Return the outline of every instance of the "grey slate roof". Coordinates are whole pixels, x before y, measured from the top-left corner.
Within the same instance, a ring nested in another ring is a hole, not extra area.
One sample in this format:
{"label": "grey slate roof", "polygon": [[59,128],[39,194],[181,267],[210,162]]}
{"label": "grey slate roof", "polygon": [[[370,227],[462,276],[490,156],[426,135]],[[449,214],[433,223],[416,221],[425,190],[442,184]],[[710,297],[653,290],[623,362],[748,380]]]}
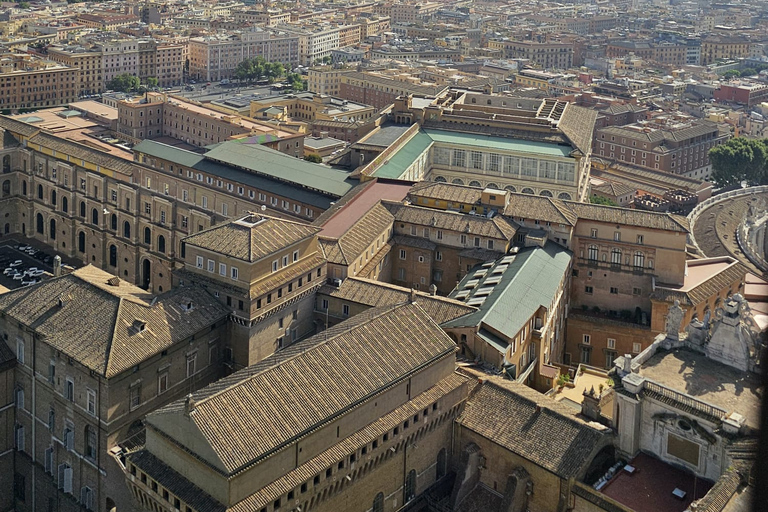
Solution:
{"label": "grey slate roof", "polygon": [[[478,295],[479,290],[492,286],[493,290],[487,296],[482,304],[476,304],[478,311],[446,323],[443,327],[465,327],[485,325],[511,339],[516,335],[540,306],[549,307],[554,299],[561,281],[569,266],[572,253],[555,243],[549,242],[543,247],[533,247],[524,249],[516,255],[507,256],[496,261],[487,271],[465,300],[469,302]],[[475,275],[478,269],[476,268],[464,277],[450,297],[457,298],[471,280],[478,279]],[[500,281],[496,285],[486,284],[492,277],[501,275]],[[493,274],[494,270],[503,268],[508,265],[502,274]]]}

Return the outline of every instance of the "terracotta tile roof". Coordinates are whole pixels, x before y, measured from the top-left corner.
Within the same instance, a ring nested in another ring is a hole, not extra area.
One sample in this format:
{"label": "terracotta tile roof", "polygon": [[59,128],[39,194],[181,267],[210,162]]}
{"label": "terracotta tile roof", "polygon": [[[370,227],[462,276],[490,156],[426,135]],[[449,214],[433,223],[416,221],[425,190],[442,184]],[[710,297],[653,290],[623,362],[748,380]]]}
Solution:
{"label": "terracotta tile roof", "polygon": [[4,116],[0,116],[0,127],[11,132],[22,136],[29,137],[39,132],[40,128],[30,124],[26,123]]}
{"label": "terracotta tile roof", "polygon": [[631,186],[621,182],[605,181],[605,182],[597,185],[593,184],[590,189],[593,193],[597,191],[617,197],[627,194],[632,194],[636,192],[637,188]]}
{"label": "terracotta tile roof", "polygon": [[517,231],[515,225],[508,220],[501,216],[496,216],[490,219],[484,216],[470,215],[412,205],[405,205],[397,202],[381,201],[394,216],[395,221],[425,226],[430,228],[465,233],[471,233],[472,235],[506,240],[511,240]]}
{"label": "terracotta tile roof", "polygon": [[393,241],[395,245],[423,249],[429,251],[433,251],[437,248],[436,244],[426,239],[413,236],[394,236]]}
{"label": "terracotta tile roof", "polygon": [[577,106],[569,103],[566,106],[561,116],[558,127],[576,148],[584,155],[590,154],[592,149],[592,136],[597,116],[597,112],[593,110]]}
{"label": "terracotta tile roof", "polygon": [[621,225],[634,226],[688,233],[691,228],[688,219],[683,216],[666,213],[651,212],[620,207],[565,201],[566,206],[573,211],[578,218],[582,219]]}
{"label": "terracotta tile roof", "polygon": [[573,227],[577,221],[577,217],[572,210],[568,208],[562,200],[546,197],[524,194],[512,193],[510,199],[510,203],[504,208],[503,215],[511,218],[534,219],[546,222],[568,225]]}
{"label": "terracotta tile roof", "polygon": [[464,427],[472,430],[505,448],[564,478],[576,477],[590,463],[587,459],[594,449],[609,438],[608,430],[601,431],[573,416],[572,409],[520,383],[493,377],[487,380],[467,403],[464,411],[457,421]]}
{"label": "terracotta tile roof", "polygon": [[36,144],[73,157],[94,163],[104,168],[130,175],[133,171],[136,164],[110,154],[98,149],[91,148],[82,143],[66,139],[46,133],[40,132],[30,138],[28,143],[33,149],[37,149]]}
{"label": "terracotta tile roof", "polygon": [[[157,297],[154,303],[152,295],[95,267],[89,265],[70,274],[0,295],[0,309],[7,315],[31,327],[42,336],[44,341],[90,369],[108,377],[114,376],[227,316],[228,310],[206,291],[197,287],[182,287]],[[186,306],[190,301],[194,307],[187,311]]]}
{"label": "terracotta tile roof", "polygon": [[341,246],[338,240],[318,238],[320,247],[329,263],[344,265],[348,265],[349,262],[344,254]]}
{"label": "terracotta tile roof", "polygon": [[481,200],[482,192],[482,188],[473,187],[443,183],[424,181],[413,185],[409,194],[412,198],[417,197],[456,203],[470,204],[474,204]]}
{"label": "terracotta tile roof", "polygon": [[[352,277],[346,279],[338,288],[331,285],[325,285],[317,292],[319,293],[343,300],[373,307],[388,306],[405,303],[409,300],[411,291],[406,288],[373,280]],[[460,301],[436,295],[432,296],[427,293],[417,291],[417,302],[436,323],[441,324],[475,311],[477,309]]]}
{"label": "terracotta tile roof", "polygon": [[467,384],[467,377],[454,373],[439,382],[424,392],[355,433],[273,482],[228,509],[228,512],[251,512],[271,503],[276,499],[311,479],[317,474],[380,437],[444,396]]}
{"label": "terracotta tile roof", "polygon": [[213,227],[185,238],[184,242],[188,245],[202,248],[228,256],[250,262],[254,262],[286,248],[319,232],[321,228],[289,220],[257,214],[253,214],[246,218]]}
{"label": "terracotta tile roof", "polygon": [[392,225],[394,217],[381,203],[378,203],[369,210],[348,230],[338,239],[339,249],[345,261],[354,261],[372,245],[382,232],[386,232]]}
{"label": "terracotta tile roof", "polygon": [[[323,263],[323,257],[317,253],[313,257],[304,259],[283,269],[278,272],[269,275],[267,279],[257,282],[250,288],[249,295],[251,299],[256,299],[286,283],[296,279],[304,274],[308,274]],[[312,286],[315,281],[310,281],[304,286]]]}
{"label": "terracotta tile roof", "polygon": [[674,302],[675,299],[680,300],[682,305],[696,306],[703,303],[712,296],[719,293],[723,290],[729,289],[733,282],[739,280],[743,282],[749,269],[740,263],[735,262],[724,269],[714,274],[697,286],[687,291],[682,291],[671,288],[657,287],[652,294],[652,298],[668,302]]}
{"label": "terracotta tile roof", "polygon": [[294,344],[259,363],[238,372],[193,394],[194,409],[189,415],[190,421],[180,422],[185,406],[184,400],[177,401],[149,415],[146,421],[151,427],[162,432],[171,429],[179,443],[188,442],[185,448],[222,473],[232,474],[288,445],[306,433],[348,412],[354,407],[433,361],[454,354],[455,344],[416,302],[392,307],[371,309],[306,340]]}

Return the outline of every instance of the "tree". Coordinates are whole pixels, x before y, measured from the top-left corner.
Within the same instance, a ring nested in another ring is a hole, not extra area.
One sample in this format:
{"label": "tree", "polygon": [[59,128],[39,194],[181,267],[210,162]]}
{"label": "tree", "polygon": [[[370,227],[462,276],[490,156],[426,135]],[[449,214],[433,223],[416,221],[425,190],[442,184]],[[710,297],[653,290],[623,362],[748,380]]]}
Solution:
{"label": "tree", "polygon": [[712,148],[709,152],[710,160],[713,168],[712,179],[716,186],[720,188],[739,184],[744,181],[751,185],[760,184],[768,184],[768,143],[766,139],[761,140],[749,139],[740,137],[731,139],[725,143]]}
{"label": "tree", "polygon": [[615,202],[607,198],[601,196],[593,195],[590,198],[590,203],[595,204],[611,206],[617,206],[619,205]]}
{"label": "tree", "polygon": [[286,80],[290,87],[295,91],[302,91],[306,89],[306,82],[302,78],[302,76],[298,73],[290,73],[286,76]]}
{"label": "tree", "polygon": [[759,72],[754,68],[746,68],[741,71],[740,76],[743,77],[750,77],[755,75]]}
{"label": "tree", "polygon": [[145,85],[150,89],[154,89],[158,87],[159,85],[159,81],[157,78],[153,77],[148,77],[145,82]]}
{"label": "tree", "polygon": [[322,158],[320,155],[316,154],[310,154],[306,156],[305,155],[304,160],[311,162],[318,163],[322,163]]}
{"label": "tree", "polygon": [[740,72],[736,70],[728,70],[730,71],[726,71],[723,75],[724,78],[728,79],[741,76]]}
{"label": "tree", "polygon": [[137,77],[127,73],[116,75],[114,79],[107,83],[107,88],[115,91],[124,92],[130,92],[138,90],[140,86],[140,79]]}
{"label": "tree", "polygon": [[25,1],[21,1],[18,5],[20,9],[29,9],[30,5],[29,2]]}

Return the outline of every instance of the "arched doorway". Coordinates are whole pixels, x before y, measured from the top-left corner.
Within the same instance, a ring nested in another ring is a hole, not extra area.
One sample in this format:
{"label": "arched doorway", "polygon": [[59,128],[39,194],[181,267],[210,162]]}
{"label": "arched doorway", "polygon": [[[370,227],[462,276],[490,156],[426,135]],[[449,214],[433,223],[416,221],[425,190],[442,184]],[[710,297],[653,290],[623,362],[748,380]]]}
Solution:
{"label": "arched doorway", "polygon": [[55,219],[50,219],[50,225],[49,236],[51,240],[55,240],[56,238],[56,223]]}
{"label": "arched doorway", "polygon": [[149,259],[144,259],[142,263],[142,283],[141,287],[146,290],[148,290],[150,285],[151,277],[151,263]]}
{"label": "arched doorway", "polygon": [[10,224],[8,223],[6,223],[4,227],[4,234],[9,234],[10,232]]}
{"label": "arched doorway", "polygon": [[44,220],[42,214],[38,213],[36,217],[36,227],[37,233],[42,234],[44,234]]}
{"label": "arched doorway", "polygon": [[81,231],[78,235],[78,251],[81,253],[85,253],[86,237],[85,232]]}

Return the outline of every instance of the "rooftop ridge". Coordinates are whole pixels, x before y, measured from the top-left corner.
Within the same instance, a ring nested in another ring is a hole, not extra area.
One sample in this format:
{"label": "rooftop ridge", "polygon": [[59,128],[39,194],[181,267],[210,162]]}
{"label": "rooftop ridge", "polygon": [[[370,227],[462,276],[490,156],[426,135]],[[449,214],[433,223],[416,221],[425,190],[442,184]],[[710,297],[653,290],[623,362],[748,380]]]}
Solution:
{"label": "rooftop ridge", "polygon": [[[338,329],[333,331],[333,335],[329,337],[323,331],[309,338],[298,343],[309,345],[305,350],[297,351],[284,359],[276,359],[274,363],[243,379],[210,395],[203,398],[196,402],[196,406],[198,406],[236,388],[244,385],[267,372],[271,371],[285,363],[293,360],[311,351],[327,345],[338,337],[358,328],[364,323],[383,316],[396,309],[408,304],[407,302],[373,309],[348,319],[356,324],[345,330]],[[312,341],[321,337],[325,337],[321,341],[309,344]],[[357,322],[353,321],[357,318]]]}

